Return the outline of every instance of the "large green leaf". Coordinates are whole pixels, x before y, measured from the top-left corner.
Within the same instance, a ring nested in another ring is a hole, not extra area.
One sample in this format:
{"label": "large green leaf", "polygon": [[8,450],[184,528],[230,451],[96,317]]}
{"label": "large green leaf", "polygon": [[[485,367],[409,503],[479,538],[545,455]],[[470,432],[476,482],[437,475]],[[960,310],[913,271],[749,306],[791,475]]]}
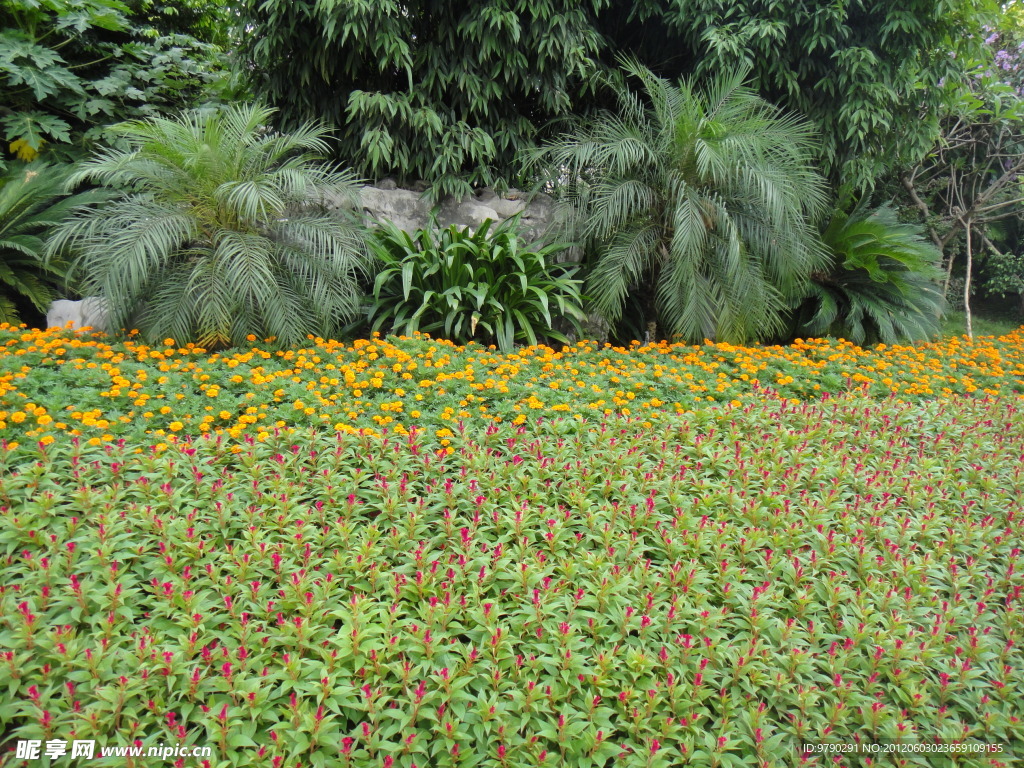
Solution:
{"label": "large green leaf", "polygon": [[836,211],[823,229],[822,238],[832,257],[831,269],[816,274],[806,295],[793,302],[797,324],[794,333],[803,336],[830,334],[844,337],[859,344],[875,341],[891,344],[903,341],[929,339],[938,329],[944,304],[938,284],[940,254],[917,227],[900,222],[894,210],[886,205],[871,212],[864,201],[851,212]]}
{"label": "large green leaf", "polygon": [[[374,328],[390,327],[393,331],[438,330],[461,343],[471,341],[494,342],[507,351],[517,339],[535,343],[545,336],[554,340],[548,294],[556,300],[568,322],[576,326],[583,314],[580,304],[580,281],[571,277],[571,270],[546,265],[541,250],[523,247],[512,222],[490,231],[490,221],[475,230],[453,226],[439,230],[431,228],[408,235],[397,232],[392,225],[384,225],[375,235],[371,249],[390,265],[379,273],[374,282],[374,299],[368,315]],[[566,246],[552,243],[542,251],[555,254]],[[416,306],[411,316],[409,306]]]}

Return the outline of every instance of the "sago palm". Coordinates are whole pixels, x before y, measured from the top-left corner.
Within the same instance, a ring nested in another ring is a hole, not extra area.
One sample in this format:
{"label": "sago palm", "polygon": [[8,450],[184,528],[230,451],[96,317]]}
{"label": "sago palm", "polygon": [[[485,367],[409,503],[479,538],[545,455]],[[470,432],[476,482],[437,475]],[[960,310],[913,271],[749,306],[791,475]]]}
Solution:
{"label": "sago palm", "polygon": [[148,341],[169,337],[213,348],[243,343],[247,335],[273,336],[282,344],[295,344],[310,334],[329,338],[359,310],[358,276],[368,272],[370,261],[362,225],[353,218],[341,220],[320,205],[327,197],[355,199],[355,181],[350,173],[312,162],[327,152],[324,128],[309,123],[291,134],[275,134],[264,129],[274,110],[259,106],[236,106],[224,111],[189,111],[177,119],[156,118],[120,126],[129,148],[106,150],[82,165],[70,183],[90,182],[115,189],[119,196],[101,210],[80,212],[58,229],[50,244],[51,251],[70,245],[78,255],[72,266],[83,293],[106,298],[112,327],[137,327]]}
{"label": "sago palm", "polygon": [[18,305],[26,308],[31,304],[39,313],[45,313],[63,279],[64,264],[57,258],[45,264],[45,239],[48,229],[59,224],[76,208],[96,201],[98,196],[92,193],[64,196],[64,183],[68,176],[68,168],[37,163],[14,165],[0,181],[0,322],[19,324]]}
{"label": "sago palm", "polygon": [[644,292],[666,334],[698,343],[705,338],[740,341],[779,331],[789,297],[799,294],[809,274],[825,260],[811,222],[825,207],[824,183],[812,166],[814,138],[808,123],[765,102],[744,85],[745,72],[720,77],[701,90],[691,81],[672,83],[629,61],[624,70],[644,85],[646,101],[626,87],[617,85],[618,112],[603,113],[532,154],[531,162],[544,161],[566,184],[571,234],[585,242],[597,258],[586,288],[599,310],[613,323],[619,319],[627,294]]}
{"label": "sago palm", "polygon": [[871,212],[861,203],[850,214],[837,209],[822,231],[822,240],[831,257],[830,268],[813,274],[806,296],[795,308],[796,334],[804,336],[831,335],[843,337],[858,344],[880,341],[889,344],[910,340],[927,340],[939,330],[941,314],[945,307],[939,282],[941,254],[922,234],[920,227],[900,222],[894,210],[886,204]]}

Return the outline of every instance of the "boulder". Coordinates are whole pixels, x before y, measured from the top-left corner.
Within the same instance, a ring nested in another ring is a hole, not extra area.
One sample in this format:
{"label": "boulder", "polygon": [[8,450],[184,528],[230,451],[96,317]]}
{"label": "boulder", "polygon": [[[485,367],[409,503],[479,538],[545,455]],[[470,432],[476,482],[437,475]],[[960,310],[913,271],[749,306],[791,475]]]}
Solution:
{"label": "boulder", "polygon": [[64,300],[57,300],[51,303],[46,316],[46,323],[48,328],[65,328],[69,326],[74,330],[89,328],[96,331],[108,332],[108,314],[105,302],[101,297],[88,297],[80,301]]}
{"label": "boulder", "polygon": [[363,186],[360,191],[361,203],[365,214],[372,220],[389,220],[401,229],[411,232],[426,227],[429,221],[430,206],[418,193],[404,189],[383,189],[371,186]]}

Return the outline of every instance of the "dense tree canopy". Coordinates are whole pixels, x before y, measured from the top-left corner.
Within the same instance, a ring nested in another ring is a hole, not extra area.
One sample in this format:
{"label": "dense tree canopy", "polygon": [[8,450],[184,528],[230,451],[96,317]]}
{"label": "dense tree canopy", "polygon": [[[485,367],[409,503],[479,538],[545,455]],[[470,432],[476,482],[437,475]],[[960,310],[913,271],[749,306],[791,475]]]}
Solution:
{"label": "dense tree canopy", "polygon": [[705,75],[742,63],[751,66],[755,85],[766,99],[806,115],[816,124],[823,141],[822,165],[834,183],[868,187],[885,170],[924,156],[936,138],[943,101],[942,82],[963,77],[963,66],[983,45],[982,26],[997,9],[991,0],[909,0],[897,4],[883,0],[853,0],[829,3],[806,0],[648,0],[637,8],[636,15],[661,21],[683,57],[664,61],[663,70],[679,69]]}
{"label": "dense tree canopy", "polygon": [[807,115],[823,135],[822,163],[833,182],[866,186],[893,164],[922,157],[936,136],[941,80],[959,77],[965,53],[982,42],[981,25],[994,6],[989,0],[914,0],[899,4],[873,0],[827,3],[804,0],[643,0],[639,2],[542,0],[413,0],[409,2],[356,0],[244,0],[241,11],[247,30],[243,45],[252,82],[280,108],[286,123],[321,117],[339,126],[340,152],[368,176],[430,179],[447,190],[515,175],[517,150],[534,144],[552,119],[609,106],[610,92],[599,87],[603,76],[614,76],[616,56],[630,54],[662,76],[707,75],[738,66],[751,66],[755,87],[769,100]]}
{"label": "dense tree canopy", "polygon": [[434,0],[247,0],[243,14],[248,33],[243,42],[256,92],[263,93],[281,110],[286,127],[306,119],[325,119],[339,127],[341,156],[353,159],[359,172],[376,177],[392,174],[407,182],[422,179],[438,182],[442,191],[465,190],[469,184],[490,184],[513,170],[517,151],[530,144],[538,128],[550,118],[579,107],[579,94],[592,86],[603,42],[591,19],[609,0],[537,0],[457,2]]}
{"label": "dense tree canopy", "polygon": [[112,139],[106,127],[122,120],[172,113],[208,97],[228,80],[224,52],[210,41],[224,39],[225,3],[167,3],[148,0],[54,0],[44,3],[27,0],[0,0],[0,146],[0,166],[12,155],[28,160],[48,151],[58,156],[87,148],[94,139]]}

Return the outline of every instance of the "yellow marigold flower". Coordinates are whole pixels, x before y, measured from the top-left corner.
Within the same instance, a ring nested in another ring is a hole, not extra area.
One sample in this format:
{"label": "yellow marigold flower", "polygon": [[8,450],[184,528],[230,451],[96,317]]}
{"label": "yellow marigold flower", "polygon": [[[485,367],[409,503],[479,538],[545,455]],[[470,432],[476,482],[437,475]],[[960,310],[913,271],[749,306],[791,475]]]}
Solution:
{"label": "yellow marigold flower", "polygon": [[51,435],[45,435],[38,440],[42,445],[47,446],[53,443],[56,439]]}
{"label": "yellow marigold flower", "polygon": [[25,420],[26,416],[25,412],[16,411],[12,413],[10,418],[12,422],[17,423],[21,423]]}
{"label": "yellow marigold flower", "polygon": [[180,431],[184,426],[182,422],[178,421],[174,421],[170,423],[168,428],[172,431]]}

